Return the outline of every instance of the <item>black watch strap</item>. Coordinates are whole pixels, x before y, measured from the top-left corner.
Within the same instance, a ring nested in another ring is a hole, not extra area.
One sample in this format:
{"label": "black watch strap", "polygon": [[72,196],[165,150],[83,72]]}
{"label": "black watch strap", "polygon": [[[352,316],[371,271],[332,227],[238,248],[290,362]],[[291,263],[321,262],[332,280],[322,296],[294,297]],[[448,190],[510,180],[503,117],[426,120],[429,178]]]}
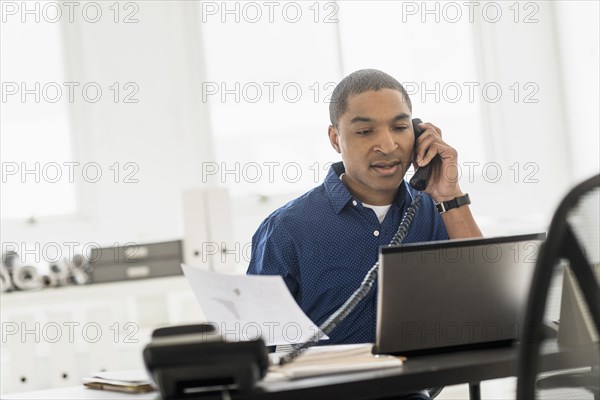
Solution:
{"label": "black watch strap", "polygon": [[455,198],[454,199],[436,204],[436,207],[439,213],[443,213],[452,209],[457,208],[461,206],[471,204],[471,202],[468,194]]}

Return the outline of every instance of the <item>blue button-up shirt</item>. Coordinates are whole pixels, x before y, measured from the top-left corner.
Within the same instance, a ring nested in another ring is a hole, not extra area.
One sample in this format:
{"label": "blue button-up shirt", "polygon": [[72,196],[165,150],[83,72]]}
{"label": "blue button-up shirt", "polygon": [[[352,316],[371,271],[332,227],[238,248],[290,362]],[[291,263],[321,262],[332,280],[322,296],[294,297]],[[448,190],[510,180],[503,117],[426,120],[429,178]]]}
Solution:
{"label": "blue button-up shirt", "polygon": [[[363,206],[359,200],[354,198],[338,177],[345,169],[340,161],[331,167],[324,183],[278,209],[265,219],[253,236],[251,258],[247,274],[281,275],[298,304],[313,322],[319,326],[346,301],[351,294],[359,287],[367,271],[378,261],[378,248],[389,244],[397,230],[402,217],[417,192],[403,181],[389,210],[381,224],[372,209]],[[326,344],[375,342],[377,291],[376,285],[371,291],[343,321],[335,328]],[[446,229],[431,197],[424,193],[421,206],[416,213],[404,243],[448,239]]]}

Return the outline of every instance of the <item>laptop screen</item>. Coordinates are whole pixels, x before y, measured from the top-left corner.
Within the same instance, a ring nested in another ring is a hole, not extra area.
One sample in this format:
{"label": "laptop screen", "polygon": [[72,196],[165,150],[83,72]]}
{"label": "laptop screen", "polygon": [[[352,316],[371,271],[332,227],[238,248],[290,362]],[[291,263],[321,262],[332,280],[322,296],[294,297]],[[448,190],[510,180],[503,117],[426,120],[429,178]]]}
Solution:
{"label": "laptop screen", "polygon": [[462,348],[471,346],[492,345],[511,342],[518,338],[528,293],[540,245],[546,237],[544,233],[502,237],[417,243],[381,248],[379,261],[377,327],[375,352],[379,353],[402,354],[411,354]]}

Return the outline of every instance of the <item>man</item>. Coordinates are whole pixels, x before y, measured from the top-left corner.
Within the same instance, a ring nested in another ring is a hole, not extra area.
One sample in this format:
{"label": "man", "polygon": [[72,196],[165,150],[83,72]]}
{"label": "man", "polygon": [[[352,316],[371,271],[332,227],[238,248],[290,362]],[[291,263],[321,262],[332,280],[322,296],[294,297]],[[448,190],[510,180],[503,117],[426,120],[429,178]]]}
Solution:
{"label": "man", "polygon": [[[360,285],[366,273],[377,262],[379,246],[389,244],[397,230],[402,217],[417,192],[404,181],[404,176],[412,161],[414,146],[417,167],[428,165],[437,156],[433,173],[424,192],[421,205],[403,243],[482,236],[467,204],[439,213],[436,204],[465,197],[457,182],[457,151],[444,142],[441,130],[430,123],[419,124],[424,131],[416,142],[412,122],[412,106],[406,91],[396,79],[378,70],[359,70],[344,78],[333,91],[330,107],[329,140],[343,161],[332,166],[323,184],[276,210],[262,223],[253,237],[251,259],[247,274],[281,275],[298,304],[316,325],[320,325],[345,302]],[[376,288],[335,328],[326,344],[374,342],[376,322]]]}

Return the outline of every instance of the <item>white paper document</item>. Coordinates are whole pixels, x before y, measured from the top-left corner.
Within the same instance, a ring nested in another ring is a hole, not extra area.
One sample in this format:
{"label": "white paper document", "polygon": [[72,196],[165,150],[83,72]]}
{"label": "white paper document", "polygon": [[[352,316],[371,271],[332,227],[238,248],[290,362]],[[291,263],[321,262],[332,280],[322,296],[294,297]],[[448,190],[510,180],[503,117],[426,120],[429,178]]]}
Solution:
{"label": "white paper document", "polygon": [[182,269],[191,286],[208,321],[214,325],[225,340],[232,341],[249,340],[262,337],[267,345],[280,345],[297,343],[306,341],[318,332],[318,328],[304,313],[297,304],[280,276],[228,275],[203,270],[182,264]]}
{"label": "white paper document", "polygon": [[296,379],[329,374],[345,373],[399,367],[403,364],[402,358],[389,355],[372,355],[373,343],[366,344],[353,344],[313,347],[308,349],[293,362],[282,366],[278,366],[278,360],[281,354],[269,354],[272,362],[265,380],[274,381]]}
{"label": "white paper document", "polygon": [[146,370],[140,369],[138,370],[130,370],[108,371],[103,371],[97,372],[93,374],[88,378],[83,379],[98,379],[100,380],[118,383],[129,383],[134,384],[151,383]]}

